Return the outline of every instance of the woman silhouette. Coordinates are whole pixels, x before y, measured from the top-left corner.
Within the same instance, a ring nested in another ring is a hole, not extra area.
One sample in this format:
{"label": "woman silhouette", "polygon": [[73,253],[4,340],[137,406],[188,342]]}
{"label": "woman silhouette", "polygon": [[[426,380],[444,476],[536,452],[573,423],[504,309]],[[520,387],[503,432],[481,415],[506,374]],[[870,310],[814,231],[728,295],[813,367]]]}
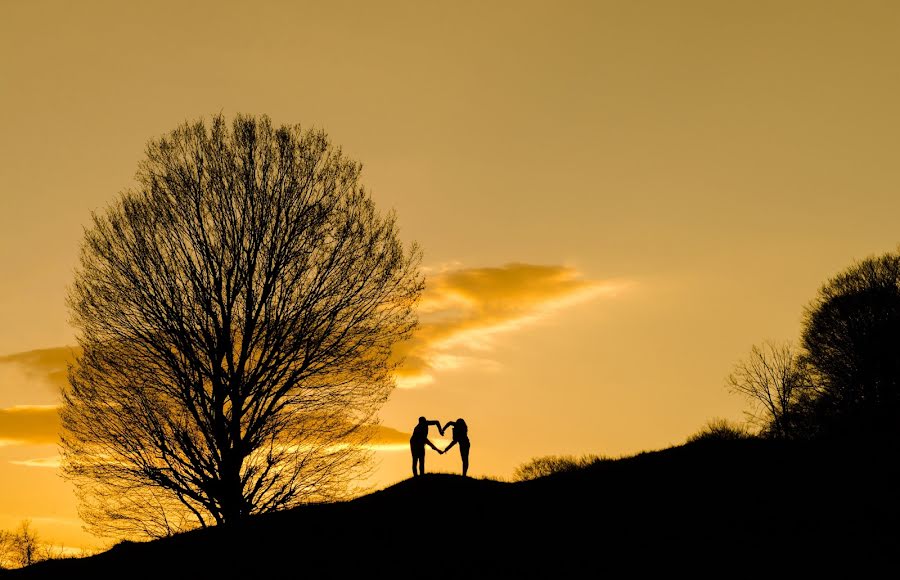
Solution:
{"label": "woman silhouette", "polygon": [[462,475],[466,477],[468,468],[470,443],[468,436],[468,430],[466,422],[462,418],[458,418],[455,422],[451,421],[446,424],[440,431],[445,431],[448,427],[453,426],[453,437],[451,443],[445,448],[443,452],[447,451],[455,445],[459,444],[460,453],[462,461]]}

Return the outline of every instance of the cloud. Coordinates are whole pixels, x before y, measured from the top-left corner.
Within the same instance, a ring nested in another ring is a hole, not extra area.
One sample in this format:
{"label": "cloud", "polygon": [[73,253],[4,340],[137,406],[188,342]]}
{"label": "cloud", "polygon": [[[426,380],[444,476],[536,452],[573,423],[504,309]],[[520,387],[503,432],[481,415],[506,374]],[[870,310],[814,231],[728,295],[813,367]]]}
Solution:
{"label": "cloud", "polygon": [[78,349],[74,347],[64,346],[55,348],[28,351],[0,356],[0,408],[24,404],[56,404],[60,399],[60,393],[67,385],[67,367],[74,359]]}
{"label": "cloud", "polygon": [[380,445],[403,444],[408,445],[409,439],[411,435],[410,433],[400,431],[392,428],[379,425],[375,428],[375,432],[371,440],[371,445]]}
{"label": "cloud", "polygon": [[61,463],[61,457],[57,455],[55,456],[23,460],[10,460],[9,463],[16,465],[31,467],[47,468],[51,468],[55,469],[60,467]]}
{"label": "cloud", "polygon": [[398,386],[407,388],[433,383],[435,373],[465,367],[479,367],[488,371],[498,368],[498,364],[485,355],[493,348],[497,335],[512,332],[551,316],[554,312],[601,297],[613,297],[628,287],[629,282],[585,280],[577,269],[565,266],[513,263],[498,267],[445,269],[429,276],[419,309],[420,326],[413,338],[400,346],[395,354],[406,358],[397,373]]}
{"label": "cloud", "polygon": [[[496,371],[500,365],[488,356],[498,337],[551,317],[555,312],[603,297],[613,297],[630,287],[630,282],[619,280],[588,280],[577,269],[567,266],[512,263],[496,267],[466,268],[458,266],[427,271],[427,286],[419,306],[420,326],[411,340],[398,345],[394,355],[405,359],[397,374],[398,387],[406,388],[424,385],[433,382],[437,373],[463,368]],[[50,403],[59,401],[59,393],[67,384],[67,367],[79,352],[77,347],[66,346],[0,356],[0,406],[28,402]],[[0,440],[5,439],[4,426],[0,422]]]}
{"label": "cloud", "polygon": [[29,376],[40,378],[55,386],[64,386],[67,382],[67,367],[69,363],[74,362],[76,355],[81,350],[76,347],[66,346],[53,348],[35,350],[0,356],[0,365],[7,365],[12,364],[20,366]]}
{"label": "cloud", "polygon": [[0,409],[0,445],[10,445],[33,444],[44,445],[57,443],[60,423],[56,405],[25,405]]}

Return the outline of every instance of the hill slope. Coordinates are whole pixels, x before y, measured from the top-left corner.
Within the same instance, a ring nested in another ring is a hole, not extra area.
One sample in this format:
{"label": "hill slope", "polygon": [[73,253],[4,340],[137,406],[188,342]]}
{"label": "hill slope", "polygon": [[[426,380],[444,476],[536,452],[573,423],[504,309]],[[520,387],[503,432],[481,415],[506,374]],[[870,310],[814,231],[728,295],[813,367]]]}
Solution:
{"label": "hill slope", "polygon": [[895,453],[750,440],[700,442],[602,463],[574,472],[562,473],[528,482],[508,483],[440,474],[411,479],[350,502],[307,506],[257,517],[243,527],[200,530],[149,543],[125,543],[92,558],[43,562],[9,576],[26,578],[193,578],[336,577],[408,577],[453,572],[472,577],[530,577],[689,572],[694,576],[748,576],[847,570],[865,572],[887,562],[894,566],[900,550],[900,471]]}

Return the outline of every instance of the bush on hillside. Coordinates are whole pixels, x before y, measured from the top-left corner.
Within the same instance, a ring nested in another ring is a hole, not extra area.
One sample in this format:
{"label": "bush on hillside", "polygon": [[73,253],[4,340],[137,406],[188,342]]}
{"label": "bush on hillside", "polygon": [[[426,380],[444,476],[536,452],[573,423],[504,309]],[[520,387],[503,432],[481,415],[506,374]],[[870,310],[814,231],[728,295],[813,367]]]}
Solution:
{"label": "bush on hillside", "polygon": [[515,470],[513,476],[513,481],[524,481],[531,480],[557,473],[571,471],[586,467],[602,460],[598,455],[584,455],[579,458],[571,455],[559,456],[552,455],[534,458],[528,462],[520,465]]}
{"label": "bush on hillside", "polygon": [[718,441],[741,440],[751,439],[756,436],[745,426],[722,418],[715,418],[710,420],[697,432],[688,437],[687,442],[691,443],[699,441]]}

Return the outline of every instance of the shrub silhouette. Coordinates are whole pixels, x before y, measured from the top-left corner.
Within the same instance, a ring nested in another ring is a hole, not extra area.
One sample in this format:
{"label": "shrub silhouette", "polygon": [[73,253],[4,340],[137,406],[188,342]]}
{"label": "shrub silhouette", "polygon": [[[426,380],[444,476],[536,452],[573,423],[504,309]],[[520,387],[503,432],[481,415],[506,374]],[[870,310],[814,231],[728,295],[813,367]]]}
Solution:
{"label": "shrub silhouette", "polygon": [[755,437],[745,426],[735,423],[723,418],[715,418],[708,421],[697,433],[693,434],[687,438],[687,442],[690,443],[701,441],[726,441],[751,439]]}
{"label": "shrub silhouette", "polygon": [[513,475],[513,481],[526,481],[531,480],[561,472],[568,472],[586,467],[603,460],[602,458],[596,455],[586,455],[579,457],[568,455],[559,456],[553,455],[534,458],[528,462],[521,465],[516,468]]}

